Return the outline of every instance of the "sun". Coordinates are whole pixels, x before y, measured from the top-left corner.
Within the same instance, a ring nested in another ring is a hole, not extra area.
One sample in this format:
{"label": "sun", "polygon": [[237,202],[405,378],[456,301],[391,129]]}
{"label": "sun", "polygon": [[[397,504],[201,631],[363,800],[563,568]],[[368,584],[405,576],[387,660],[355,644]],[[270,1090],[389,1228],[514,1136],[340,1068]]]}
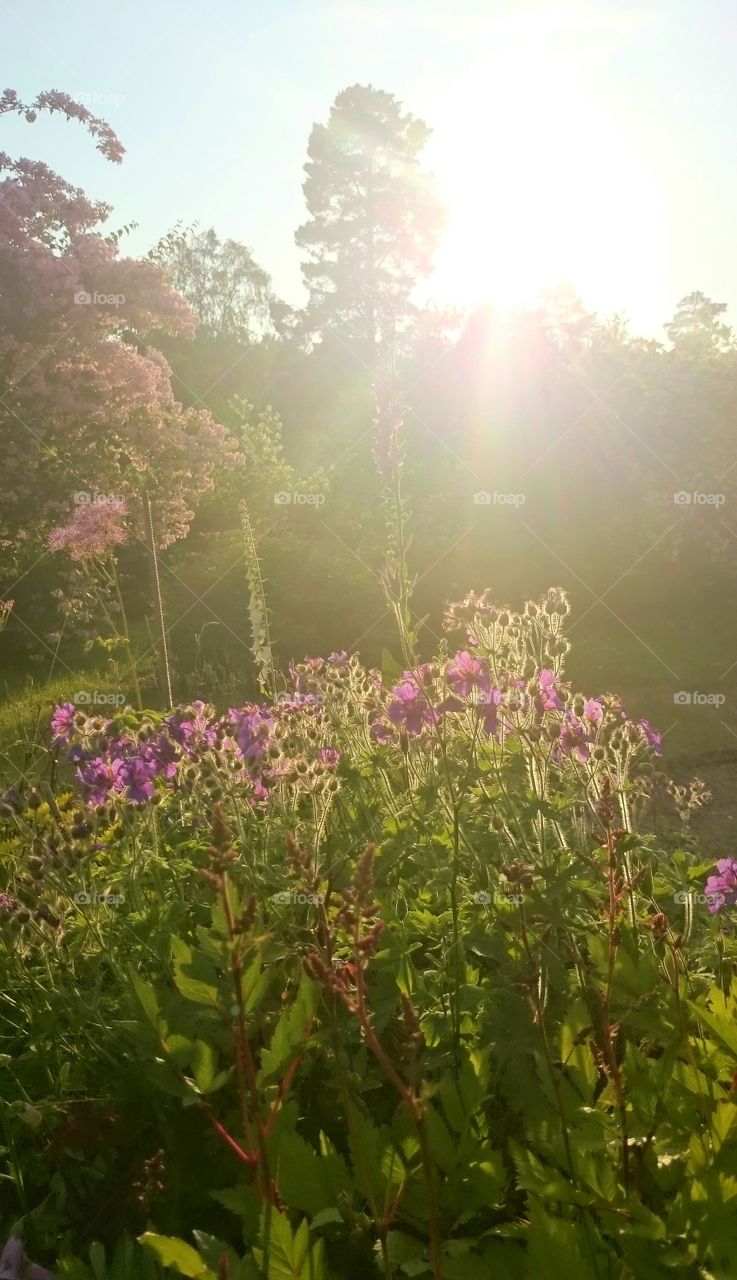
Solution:
{"label": "sun", "polygon": [[472,303],[493,301],[501,305],[533,305],[541,291],[569,284],[591,309],[606,313],[622,310],[647,323],[662,323],[667,315],[669,250],[664,201],[644,145],[623,119],[605,108],[582,82],[574,65],[551,56],[549,50],[519,47],[505,50],[454,88],[442,104],[430,158],[449,211],[449,223],[437,256],[433,287],[437,295]]}

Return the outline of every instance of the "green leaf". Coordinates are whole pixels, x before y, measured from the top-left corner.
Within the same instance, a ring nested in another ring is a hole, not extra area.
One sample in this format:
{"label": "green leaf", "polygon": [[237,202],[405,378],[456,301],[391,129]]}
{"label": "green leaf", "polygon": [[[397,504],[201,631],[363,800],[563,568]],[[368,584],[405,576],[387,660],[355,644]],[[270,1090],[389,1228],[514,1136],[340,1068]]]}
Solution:
{"label": "green leaf", "polygon": [[304,1138],[294,1130],[280,1133],[276,1155],[277,1183],[284,1202],[291,1207],[312,1215],[317,1215],[335,1205],[338,1195],[351,1191],[352,1181],[344,1159],[322,1138],[322,1152],[316,1152]]}
{"label": "green leaf", "polygon": [[215,1280],[215,1273],[210,1270],[195,1249],[180,1239],[147,1232],[138,1238],[140,1244],[152,1254],[162,1266],[171,1268],[180,1274],[193,1280]]}
{"label": "green leaf", "polygon": [[328,1208],[315,1215],[310,1225],[310,1229],[315,1231],[327,1226],[336,1225],[342,1226],[344,1222],[343,1216],[338,1209],[334,1208]]}
{"label": "green leaf", "polygon": [[270,979],[268,972],[264,970],[261,958],[257,954],[242,974],[241,983],[241,989],[245,1013],[248,1017],[256,1010],[268,988]]}
{"label": "green leaf", "polygon": [[231,1277],[238,1275],[240,1270],[240,1260],[232,1247],[212,1236],[195,1228],[192,1233],[203,1261],[217,1274],[220,1262],[220,1258],[224,1255],[227,1259],[229,1266],[229,1273]]}
{"label": "green leaf", "polygon": [[319,986],[303,973],[297,993],[292,1001],[280,1016],[270,1042],[268,1049],[262,1050],[261,1061],[260,1082],[281,1075],[289,1065],[297,1050],[303,1046],[306,1028],[314,1013],[317,1001]]}
{"label": "green leaf", "polygon": [[198,1004],[216,1007],[219,1001],[217,974],[215,967],[211,960],[200,952],[194,952],[191,947],[181,939],[172,937],[172,952],[174,963],[174,979],[177,989],[184,998]]}
{"label": "green leaf", "polygon": [[[270,1230],[268,1260],[268,1280],[327,1280],[323,1254],[324,1244],[321,1239],[311,1248],[307,1221],[303,1219],[297,1231],[293,1233],[287,1216],[273,1209],[270,1216]],[[266,1263],[264,1249],[254,1249],[254,1255],[262,1269]]]}
{"label": "green leaf", "polygon": [[157,997],[153,988],[142,980],[132,967],[129,970],[129,975],[135,993],[148,1020],[156,1031],[160,1028],[160,1014]]}
{"label": "green leaf", "polygon": [[690,1002],[696,1016],[708,1026],[712,1032],[731,1053],[737,1055],[737,1012],[735,1000],[731,997],[726,997],[719,986],[713,986],[705,1000]]}
{"label": "green leaf", "polygon": [[104,1246],[100,1242],[96,1241],[91,1244],[89,1251],[89,1257],[92,1270],[96,1280],[104,1280],[106,1273],[106,1255]]}
{"label": "green leaf", "polygon": [[195,1082],[200,1092],[204,1094],[211,1091],[217,1077],[217,1060],[215,1050],[206,1042],[200,1039],[196,1039],[193,1044],[192,1061],[192,1066]]}
{"label": "green leaf", "polygon": [[587,1032],[590,1021],[585,1005],[578,1001],[570,1010],[560,1029],[560,1058],[571,1076],[583,1099],[588,1105],[592,1102],[598,1077],[597,1067],[588,1045],[589,1036]]}
{"label": "green leaf", "polygon": [[392,681],[402,676],[403,672],[403,668],[396,660],[388,649],[382,647],[381,656],[381,667],[382,675]]}
{"label": "green leaf", "polygon": [[546,1167],[534,1153],[513,1140],[510,1140],[509,1147],[516,1167],[518,1184],[521,1189],[531,1192],[545,1200],[557,1200],[565,1203],[573,1200],[573,1188],[558,1170]]}
{"label": "green leaf", "polygon": [[363,1193],[378,1206],[392,1187],[396,1190],[401,1184],[404,1175],[403,1166],[397,1155],[388,1130],[375,1125],[367,1113],[355,1107],[352,1112],[352,1123],[349,1135],[350,1152],[356,1180]]}
{"label": "green leaf", "polygon": [[538,1280],[544,1276],[546,1280],[589,1280],[596,1274],[606,1275],[607,1266],[592,1267],[591,1249],[596,1247],[591,1244],[581,1223],[558,1218],[548,1214],[539,1203],[533,1203],[528,1210],[530,1225],[527,1258],[527,1275],[530,1280]]}

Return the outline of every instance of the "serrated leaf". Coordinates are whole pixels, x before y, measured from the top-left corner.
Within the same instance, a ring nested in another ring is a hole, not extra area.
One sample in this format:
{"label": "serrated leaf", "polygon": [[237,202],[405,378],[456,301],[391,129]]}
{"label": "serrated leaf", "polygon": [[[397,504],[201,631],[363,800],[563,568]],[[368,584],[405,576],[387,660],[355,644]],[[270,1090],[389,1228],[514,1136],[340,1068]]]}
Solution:
{"label": "serrated leaf", "polygon": [[[268,1280],[327,1280],[324,1259],[324,1242],[319,1239],[311,1249],[308,1222],[303,1219],[296,1232],[292,1232],[289,1219],[283,1214],[275,1210],[270,1214],[270,1229],[268,1259]],[[262,1269],[266,1263],[264,1249],[254,1249],[254,1255]]]}
{"label": "serrated leaf", "polygon": [[276,1157],[277,1183],[281,1196],[286,1204],[311,1215],[316,1215],[335,1205],[338,1194],[351,1191],[352,1182],[347,1166],[341,1156],[325,1144],[321,1152],[316,1152],[304,1138],[294,1130],[280,1133]]}
{"label": "serrated leaf", "polygon": [[314,1013],[317,1001],[319,986],[303,973],[297,993],[289,1005],[280,1016],[268,1047],[261,1052],[261,1063],[260,1082],[282,1074],[303,1044],[307,1026]]}
{"label": "serrated leaf", "polygon": [[174,963],[174,979],[177,989],[184,998],[195,1003],[215,1007],[219,1004],[219,998],[216,969],[211,960],[200,952],[194,952],[192,948],[180,938],[172,937],[172,952]]}

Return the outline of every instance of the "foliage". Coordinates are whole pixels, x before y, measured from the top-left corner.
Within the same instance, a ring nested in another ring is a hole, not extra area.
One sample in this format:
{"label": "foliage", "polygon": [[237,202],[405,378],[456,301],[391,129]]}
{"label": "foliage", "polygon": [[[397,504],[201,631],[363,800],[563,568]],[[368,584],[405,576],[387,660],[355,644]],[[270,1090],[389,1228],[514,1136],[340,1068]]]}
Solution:
{"label": "foliage", "polygon": [[[229,438],[204,409],[183,410],[173,397],[167,363],[147,341],[154,330],[180,334],[194,323],[186,303],[165,284],[162,271],[151,263],[119,257],[116,237],[103,237],[97,227],[110,213],[106,206],[92,202],[42,163],[0,155],[0,417],[5,445],[3,494],[0,503],[0,536],[5,544],[22,550],[49,518],[67,509],[73,491],[115,495],[128,500],[141,531],[145,530],[143,491],[151,489],[163,546],[185,533],[192,517],[192,491],[209,488],[216,451],[222,464],[240,461]],[[0,100],[0,113],[20,110],[31,123],[39,110],[60,111],[87,124],[106,157],[118,162],[123,150],[110,130],[64,94],[41,94],[31,110],[22,108],[10,90]]]}
{"label": "foliage", "polygon": [[730,1219],[737,1176],[734,1130],[733,929],[728,905],[702,893],[708,867],[686,841],[667,851],[647,834],[651,804],[670,789],[656,765],[659,738],[647,723],[630,719],[615,696],[582,697],[565,681],[567,599],[555,588],[517,613],[474,593],[447,611],[447,626],[465,646],[392,676],[340,653],[292,665],[275,700],[219,712],[201,703],[171,712],[97,716],[62,705],[53,718],[54,745],[78,775],[71,789],[17,789],[3,798],[5,950],[3,1096],[9,1168],[5,1214],[34,1256],[62,1255],[61,1274],[84,1276],[89,1246],[135,1233],[147,1258],[184,1276],[458,1277],[563,1273],[585,1277],[728,1274],[735,1261]]}
{"label": "foliage", "polygon": [[222,242],[212,227],[202,232],[195,227],[182,228],[177,226],[159,241],[149,254],[151,260],[166,270],[172,285],[191,307],[201,328],[210,335],[239,337],[246,340],[272,326],[274,319],[278,319],[284,309],[272,295],[269,277],[256,263],[247,247],[231,239]]}

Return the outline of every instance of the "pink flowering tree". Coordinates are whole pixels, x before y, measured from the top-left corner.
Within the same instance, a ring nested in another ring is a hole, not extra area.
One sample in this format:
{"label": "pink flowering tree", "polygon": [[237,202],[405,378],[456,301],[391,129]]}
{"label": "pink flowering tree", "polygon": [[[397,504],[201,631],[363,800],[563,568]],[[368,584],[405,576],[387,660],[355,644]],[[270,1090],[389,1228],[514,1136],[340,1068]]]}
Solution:
{"label": "pink flowering tree", "polygon": [[[93,202],[41,162],[10,158],[0,150],[0,424],[3,434],[3,484],[0,496],[0,545],[19,552],[24,544],[37,543],[42,530],[67,515],[74,492],[113,493],[127,503],[133,536],[145,535],[144,494],[150,492],[158,543],[164,547],[187,532],[197,497],[211,487],[214,468],[241,460],[231,436],[205,410],[185,409],[173,397],[169,366],[152,343],[158,333],[187,335],[195,323],[187,305],[169,286],[164,272],[152,263],[119,256],[117,236],[104,236],[99,229],[111,211],[106,205]],[[86,126],[101,153],[114,164],[120,162],[124,150],[109,126],[62,92],[45,92],[29,105],[22,104],[13,90],[0,94],[0,114],[16,113],[32,124],[39,112],[59,113]]]}
{"label": "pink flowering tree", "polygon": [[140,685],[132,649],[127,617],[117,569],[115,549],[129,540],[126,525],[127,510],[125,500],[118,498],[102,498],[93,503],[81,503],[67,522],[52,529],[48,536],[48,546],[52,552],[65,552],[70,556],[76,569],[87,581],[97,606],[97,613],[105,620],[111,635],[100,641],[109,652],[119,647],[124,650],[132,687],[138,708],[142,708]]}

